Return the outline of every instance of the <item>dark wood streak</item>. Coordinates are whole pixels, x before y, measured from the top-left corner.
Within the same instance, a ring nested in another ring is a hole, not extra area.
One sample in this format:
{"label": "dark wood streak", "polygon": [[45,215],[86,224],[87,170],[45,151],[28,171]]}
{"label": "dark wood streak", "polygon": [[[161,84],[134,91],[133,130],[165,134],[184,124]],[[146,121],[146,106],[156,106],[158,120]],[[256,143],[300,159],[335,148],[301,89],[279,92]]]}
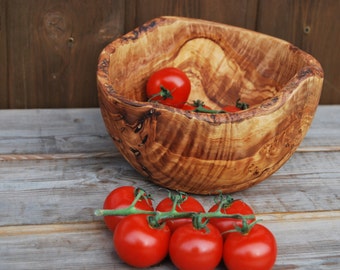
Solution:
{"label": "dark wood streak", "polygon": [[151,22],[146,23],[125,35],[121,37],[121,39],[123,42],[132,41],[136,41],[140,36],[142,34],[149,31],[153,31],[151,30],[157,25],[157,21],[155,20],[149,21]]}

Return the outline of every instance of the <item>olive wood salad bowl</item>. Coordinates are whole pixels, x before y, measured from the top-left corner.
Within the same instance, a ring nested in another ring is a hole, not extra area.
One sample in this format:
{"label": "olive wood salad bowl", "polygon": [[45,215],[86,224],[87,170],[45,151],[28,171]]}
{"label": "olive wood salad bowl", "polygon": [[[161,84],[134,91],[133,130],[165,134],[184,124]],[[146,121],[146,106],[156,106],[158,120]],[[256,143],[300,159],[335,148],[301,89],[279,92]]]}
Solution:
{"label": "olive wood salad bowl", "polygon": [[[97,76],[97,82],[100,108],[106,127],[116,146],[128,162],[141,174],[155,183],[166,188],[199,194],[215,194],[221,192],[231,193],[248,188],[266,179],[281,167],[292,155],[303,139],[312,122],[320,97],[323,80],[323,71],[318,61],[300,49],[285,41],[245,29],[208,21],[177,17],[161,17],[150,21],[115,40],[104,48],[99,57]],[[145,91],[146,84],[150,75],[165,67],[177,67],[186,73],[191,83],[191,92],[188,100],[202,100],[213,109],[218,109],[239,99],[248,104],[248,109],[232,113],[205,113],[188,111],[148,101]]]}

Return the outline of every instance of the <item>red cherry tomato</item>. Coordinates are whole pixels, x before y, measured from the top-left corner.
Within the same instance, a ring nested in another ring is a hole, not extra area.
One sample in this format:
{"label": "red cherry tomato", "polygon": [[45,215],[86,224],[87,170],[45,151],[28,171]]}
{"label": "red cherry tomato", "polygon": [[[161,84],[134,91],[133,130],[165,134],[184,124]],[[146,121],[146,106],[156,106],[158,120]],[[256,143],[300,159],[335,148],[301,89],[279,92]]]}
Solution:
{"label": "red cherry tomato", "polygon": [[150,226],[146,215],[129,215],[117,225],[113,238],[114,247],[119,257],[126,263],[135,267],[145,268],[159,263],[167,256],[170,238],[170,229],[165,224],[158,228],[154,228]]}
{"label": "red cherry tomato", "polygon": [[[182,200],[178,203],[176,207],[176,211],[181,212],[192,212],[201,213],[205,212],[205,210],[201,203],[193,197],[191,196],[184,196],[183,194]],[[179,227],[185,224],[191,224],[193,219],[189,218],[177,218],[175,219],[168,219],[166,222],[172,233],[173,232]],[[156,208],[156,211],[165,212],[170,211],[173,207],[174,202],[174,198],[172,196],[170,197],[164,198],[164,199],[160,201]]]}
{"label": "red cherry tomato", "polygon": [[236,112],[241,111],[241,109],[233,105],[228,105],[222,108],[222,109],[227,112]]}
{"label": "red cherry tomato", "polygon": [[[236,214],[249,215],[253,215],[254,213],[251,207],[243,201],[241,200],[233,200],[230,204],[224,205],[221,209],[221,213],[226,214]],[[227,232],[236,228],[234,227],[236,226],[242,227],[242,219],[226,218],[211,218],[210,223],[217,227],[221,233],[224,238],[227,236]],[[214,204],[209,210],[209,212],[214,212],[218,209],[219,205],[219,203]],[[255,220],[252,219],[248,219],[247,222],[249,224]]]}
{"label": "red cherry tomato", "polygon": [[178,228],[173,234],[170,239],[169,252],[170,257],[173,263],[178,269],[185,270],[206,270],[215,269],[222,259],[223,243],[222,237],[218,229],[211,224],[207,224],[208,230],[204,229],[197,229],[191,224],[187,224]]}
{"label": "red cherry tomato", "polygon": [[235,232],[229,233],[224,243],[223,258],[225,265],[229,270],[271,270],[276,260],[277,252],[277,247],[274,235],[265,227],[259,224],[255,224],[253,228],[245,235],[239,232]]}
{"label": "red cherry tomato", "polygon": [[[135,198],[135,194],[136,190],[135,187],[129,186],[123,186],[115,189],[109,193],[104,202],[103,208],[106,209],[112,209],[110,210],[125,208],[131,205]],[[123,216],[104,216],[104,221],[107,227],[113,232],[118,223],[125,217]],[[154,209],[152,205],[152,200],[143,197],[136,203],[135,207],[142,210],[146,210],[153,211]]]}
{"label": "red cherry tomato", "polygon": [[168,67],[157,71],[151,75],[147,83],[146,88],[146,93],[149,101],[154,101],[159,102],[166,105],[175,107],[179,108],[183,106],[186,102],[189,96],[191,89],[191,84],[189,79],[184,72],[177,68],[172,67]]}

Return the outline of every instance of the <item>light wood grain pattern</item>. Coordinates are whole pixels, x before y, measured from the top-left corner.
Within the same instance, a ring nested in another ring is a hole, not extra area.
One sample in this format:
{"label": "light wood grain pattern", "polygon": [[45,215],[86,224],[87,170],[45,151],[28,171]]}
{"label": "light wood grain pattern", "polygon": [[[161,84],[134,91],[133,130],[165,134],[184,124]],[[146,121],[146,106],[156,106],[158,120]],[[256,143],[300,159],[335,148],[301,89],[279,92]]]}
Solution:
{"label": "light wood grain pattern", "polygon": [[[169,17],[165,16],[150,21],[114,41],[106,46],[99,57],[97,76],[99,100],[105,124],[117,147],[122,154],[135,169],[155,183],[168,188],[199,194],[208,194],[222,192],[234,192],[246,189],[266,179],[282,166],[295,151],[307,132],[318,104],[323,82],[323,71],[317,60],[286,41],[228,25],[180,17]],[[214,114],[195,113],[147,102],[145,84],[152,73],[162,68],[162,67],[178,67],[186,73],[191,83],[191,92],[188,100],[203,100],[209,107],[221,110],[226,104],[234,104],[238,98],[250,105],[249,109],[233,114],[226,113]]]}
{"label": "light wood grain pattern", "polygon": [[[114,251],[111,239],[111,233],[107,231],[101,218],[93,216],[94,210],[101,207],[105,197],[111,189],[125,184],[139,186],[154,194],[156,203],[167,194],[166,190],[145,180],[123,159],[114,146],[103,125],[99,109],[71,109],[67,110],[24,110],[0,111],[0,269],[112,269],[134,269],[121,262]],[[339,152],[340,142],[340,106],[319,106],[311,128],[299,149],[286,164],[266,181],[245,191],[234,193],[233,197],[243,199],[251,204],[258,216],[273,232],[277,239],[279,252],[274,270],[287,269],[337,270],[340,266],[340,156]],[[213,196],[195,196],[203,203],[206,210],[213,204]],[[166,260],[152,269],[159,270],[176,269]],[[46,147],[47,143],[54,147]],[[223,269],[222,265],[217,269]]]}

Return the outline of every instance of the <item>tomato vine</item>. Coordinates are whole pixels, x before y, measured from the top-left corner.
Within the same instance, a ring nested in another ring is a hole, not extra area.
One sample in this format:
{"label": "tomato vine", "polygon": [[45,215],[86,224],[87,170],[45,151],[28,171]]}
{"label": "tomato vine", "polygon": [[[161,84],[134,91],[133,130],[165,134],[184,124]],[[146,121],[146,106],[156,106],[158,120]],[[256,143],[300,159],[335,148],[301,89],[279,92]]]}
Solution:
{"label": "tomato vine", "polygon": [[[105,208],[95,210],[95,216],[112,217],[120,217],[120,221],[115,219],[114,230],[111,223],[106,224],[113,233],[113,241],[116,252],[123,261],[131,266],[145,268],[159,263],[169,255],[172,262],[180,270],[200,269],[205,270],[214,269],[222,260],[229,270],[252,269],[270,270],[276,261],[277,249],[275,237],[267,228],[259,224],[251,207],[241,200],[235,200],[229,195],[221,194],[214,199],[214,204],[207,213],[197,199],[182,192],[170,192],[168,197],[161,200],[155,209],[152,204],[151,196],[142,189],[129,186],[124,186],[112,191],[104,201],[112,204],[111,210],[108,203],[104,203]],[[122,203],[111,203],[116,200]],[[126,201],[130,202],[127,206]]]}
{"label": "tomato vine", "polygon": [[[174,200],[173,207],[170,211],[163,212],[159,211],[142,210],[135,207],[136,203],[145,195],[145,190],[139,189],[134,200],[131,205],[125,208],[111,210],[107,209],[99,209],[95,210],[95,216],[126,216],[130,215],[145,214],[153,217],[149,219],[154,227],[158,227],[161,221],[164,221],[168,219],[191,218],[195,219],[198,227],[202,226],[197,223],[197,220],[201,220],[212,218],[228,218],[244,220],[245,221],[249,219],[254,219],[255,215],[229,214],[222,213],[220,208],[213,212],[202,212],[198,213],[193,211],[191,212],[180,212],[176,210],[176,207],[181,200],[183,200],[183,193],[179,193],[173,196]],[[228,200],[230,199],[226,198]],[[223,203],[220,204],[223,205]]]}

